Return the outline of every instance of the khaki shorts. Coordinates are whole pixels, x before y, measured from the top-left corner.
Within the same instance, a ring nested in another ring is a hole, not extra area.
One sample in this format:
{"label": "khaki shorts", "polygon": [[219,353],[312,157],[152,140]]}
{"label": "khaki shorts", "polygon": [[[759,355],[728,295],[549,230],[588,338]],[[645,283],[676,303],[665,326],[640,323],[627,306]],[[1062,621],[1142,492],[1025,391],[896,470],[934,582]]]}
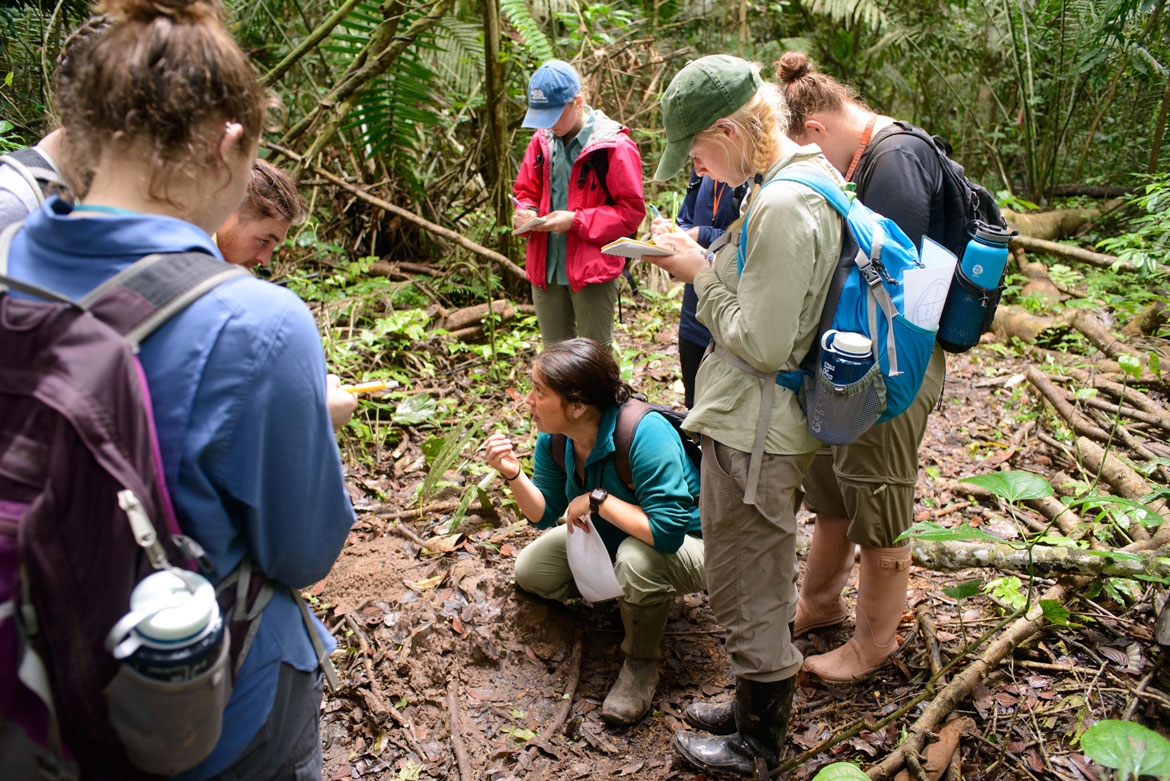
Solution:
{"label": "khaki shorts", "polygon": [[940,395],[945,374],[945,353],[936,345],[919,392],[910,407],[898,417],[872,427],[850,445],[821,448],[804,480],[805,507],[812,512],[851,520],[847,536],[852,542],[868,547],[893,547],[895,539],[911,525],[914,511],[914,489],[918,476],[918,449],[925,433],[928,418]]}

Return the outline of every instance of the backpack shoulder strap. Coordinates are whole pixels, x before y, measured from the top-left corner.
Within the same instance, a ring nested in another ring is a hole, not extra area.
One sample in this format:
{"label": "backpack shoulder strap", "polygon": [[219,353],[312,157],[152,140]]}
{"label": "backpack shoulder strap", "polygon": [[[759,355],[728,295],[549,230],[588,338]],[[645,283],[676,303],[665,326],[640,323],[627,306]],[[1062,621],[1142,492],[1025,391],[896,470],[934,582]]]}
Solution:
{"label": "backpack shoulder strap", "polygon": [[67,186],[61,176],[44,157],[34,148],[28,147],[0,156],[0,164],[9,166],[29,184],[39,205],[43,204],[47,195],[53,191]]}
{"label": "backpack shoulder strap", "polygon": [[628,399],[619,409],[613,437],[615,450],[614,455],[615,469],[620,480],[632,493],[634,489],[630,456],[633,439],[637,428],[643,417],[654,409],[646,402],[636,399]]}
{"label": "backpack shoulder strap", "polygon": [[135,351],[147,337],[176,314],[218,285],[233,278],[251,275],[245,268],[222,261],[204,252],[193,251],[182,253],[161,253],[148,255],[109,279],[86,295],[79,304],[124,336]]}
{"label": "backpack shoulder strap", "polygon": [[565,456],[565,448],[568,440],[564,434],[552,434],[550,437],[550,453],[554,461],[561,470],[566,473]]}

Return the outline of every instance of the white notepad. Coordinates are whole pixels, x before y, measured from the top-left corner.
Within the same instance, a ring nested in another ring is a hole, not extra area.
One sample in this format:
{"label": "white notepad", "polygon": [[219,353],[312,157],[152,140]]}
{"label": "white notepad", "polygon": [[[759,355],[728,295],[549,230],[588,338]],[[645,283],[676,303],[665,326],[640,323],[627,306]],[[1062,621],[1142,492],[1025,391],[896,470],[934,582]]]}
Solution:
{"label": "white notepad", "polygon": [[530,220],[526,223],[513,231],[513,235],[519,235],[530,231],[535,227],[545,222],[546,217],[542,216],[538,216]]}
{"label": "white notepad", "polygon": [[638,258],[648,256],[655,256],[662,257],[675,254],[675,250],[668,249],[652,243],[628,238],[623,238],[603,246],[600,250],[604,253],[633,258]]}

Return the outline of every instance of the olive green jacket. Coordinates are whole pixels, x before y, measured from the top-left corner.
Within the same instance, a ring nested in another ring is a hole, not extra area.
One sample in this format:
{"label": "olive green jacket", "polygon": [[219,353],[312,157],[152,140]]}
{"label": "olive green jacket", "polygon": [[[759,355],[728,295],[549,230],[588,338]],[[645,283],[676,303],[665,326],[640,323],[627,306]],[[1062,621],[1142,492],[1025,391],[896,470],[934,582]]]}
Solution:
{"label": "olive green jacket", "polygon": [[[730,241],[718,251],[712,265],[700,271],[693,283],[698,296],[697,318],[711,331],[714,341],[764,373],[796,368],[813,344],[833,271],[838,261],[843,225],[841,218],[822,197],[803,185],[781,181],[766,186],[745,200],[743,213],[750,213],[746,230],[746,261],[741,278],[738,270],[737,248],[745,233],[739,220],[729,228]],[[762,381],[723,360],[718,354],[709,354],[696,375],[696,401],[684,424],[685,430],[700,433],[740,451],[751,452],[760,408]],[[794,392],[775,384],[770,423],[763,452],[785,456],[816,451],[821,445],[811,434]],[[792,164],[841,182],[840,175],[821,154],[817,146],[786,145],[779,161],[763,175],[765,184]]]}

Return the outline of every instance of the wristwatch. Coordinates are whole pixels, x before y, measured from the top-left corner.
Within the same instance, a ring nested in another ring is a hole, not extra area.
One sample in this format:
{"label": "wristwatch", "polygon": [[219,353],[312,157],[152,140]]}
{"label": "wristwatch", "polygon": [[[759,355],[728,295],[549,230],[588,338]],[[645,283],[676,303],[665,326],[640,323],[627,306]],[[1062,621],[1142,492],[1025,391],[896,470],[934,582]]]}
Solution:
{"label": "wristwatch", "polygon": [[608,496],[608,491],[602,488],[594,488],[589,495],[589,500],[590,512],[595,515],[599,515],[600,506]]}

